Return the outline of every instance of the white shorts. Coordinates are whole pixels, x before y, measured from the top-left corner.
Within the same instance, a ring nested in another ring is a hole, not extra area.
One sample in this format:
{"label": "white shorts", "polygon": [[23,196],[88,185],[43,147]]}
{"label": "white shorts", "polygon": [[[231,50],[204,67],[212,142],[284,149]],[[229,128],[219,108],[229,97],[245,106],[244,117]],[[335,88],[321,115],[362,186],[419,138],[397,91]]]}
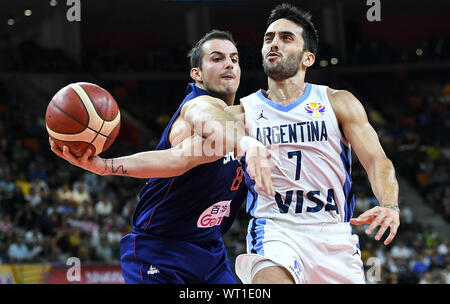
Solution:
{"label": "white shorts", "polygon": [[249,226],[249,232],[247,236],[247,254],[240,254],[236,260],[236,273],[244,284],[250,284],[255,274],[263,268],[271,266],[281,266],[287,269],[292,275],[297,284],[319,284],[324,283],[361,284],[365,283],[363,264],[359,247],[359,237],[355,234],[351,235],[351,227],[349,223],[310,225],[297,226],[293,229],[288,229],[275,223],[269,219],[251,219]]}

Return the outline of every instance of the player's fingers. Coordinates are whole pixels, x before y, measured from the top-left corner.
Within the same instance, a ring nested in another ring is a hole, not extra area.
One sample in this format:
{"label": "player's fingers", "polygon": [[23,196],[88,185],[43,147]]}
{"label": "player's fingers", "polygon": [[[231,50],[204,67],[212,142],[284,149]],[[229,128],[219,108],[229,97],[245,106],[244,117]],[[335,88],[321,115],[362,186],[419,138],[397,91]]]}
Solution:
{"label": "player's fingers", "polygon": [[386,221],[388,220],[385,220],[379,229],[376,235],[375,236],[375,240],[379,241],[384,234],[387,229],[390,225],[390,222]]}
{"label": "player's fingers", "polygon": [[51,141],[51,146],[50,144],[51,149],[54,153],[60,157],[64,158],[64,157],[61,150],[59,149],[53,141]]}
{"label": "player's fingers", "polygon": [[82,157],[82,159],[84,162],[87,161],[91,154],[91,149],[88,148],[83,154]]}
{"label": "player's fingers", "polygon": [[271,178],[270,173],[270,170],[268,170],[269,172],[265,174],[267,174],[267,186],[268,192],[267,192],[271,197],[275,196],[275,189],[272,182]]}
{"label": "player's fingers", "polygon": [[70,152],[69,148],[67,147],[69,146],[64,145],[63,148],[63,155],[65,159],[72,163],[75,163],[76,161],[75,159]]}
{"label": "player's fingers", "polygon": [[271,179],[270,173],[270,169],[266,167],[265,167],[261,169],[262,173],[262,177],[265,190],[266,193],[271,196],[274,196],[274,190],[273,185]]}
{"label": "player's fingers", "polygon": [[357,217],[358,218],[353,219],[352,218],[353,222],[360,224],[358,225],[365,224],[369,224],[372,222],[375,211],[373,209],[369,209]]}
{"label": "player's fingers", "polygon": [[354,219],[350,219],[350,223],[353,225],[360,225],[369,224],[372,222],[369,220],[363,220],[359,218],[352,218]]}
{"label": "player's fingers", "polygon": [[394,238],[396,236],[399,225],[399,223],[393,222],[390,227],[390,233],[389,235],[384,242],[384,245],[387,245],[391,243],[391,242]]}
{"label": "player's fingers", "polygon": [[367,235],[370,235],[377,226],[383,221],[385,216],[383,215],[379,215],[373,220],[369,227],[365,231]]}
{"label": "player's fingers", "polygon": [[56,144],[54,142],[51,138],[50,136],[49,138],[49,143],[52,150],[56,148]]}

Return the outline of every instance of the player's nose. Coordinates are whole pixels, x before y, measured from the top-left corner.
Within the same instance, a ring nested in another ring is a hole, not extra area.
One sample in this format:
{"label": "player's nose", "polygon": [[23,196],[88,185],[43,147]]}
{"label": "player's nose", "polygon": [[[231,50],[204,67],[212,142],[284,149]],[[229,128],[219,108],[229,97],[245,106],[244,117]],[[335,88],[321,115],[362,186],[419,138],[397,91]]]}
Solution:
{"label": "player's nose", "polygon": [[275,36],[275,38],[274,36],[270,45],[270,50],[279,50],[279,40],[277,36]]}
{"label": "player's nose", "polygon": [[235,64],[231,58],[228,58],[226,61],[226,69],[234,69],[234,66]]}

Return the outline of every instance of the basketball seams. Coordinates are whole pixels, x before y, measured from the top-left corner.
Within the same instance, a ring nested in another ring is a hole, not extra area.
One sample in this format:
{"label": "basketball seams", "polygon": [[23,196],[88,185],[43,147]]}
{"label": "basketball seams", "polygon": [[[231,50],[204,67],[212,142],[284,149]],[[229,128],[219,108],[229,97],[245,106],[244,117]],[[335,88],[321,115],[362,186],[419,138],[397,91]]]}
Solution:
{"label": "basketball seams", "polygon": [[[99,129],[96,133],[96,134],[90,143],[89,143],[97,149],[97,148],[96,144],[93,144],[96,140],[99,134],[101,134],[101,132],[105,123],[105,120],[98,112],[91,99],[89,94],[87,92],[82,85],[79,85],[79,87],[83,90],[86,95],[88,99],[86,102],[90,102],[96,113],[99,118],[102,119],[102,123]],[[109,105],[108,98],[107,98],[105,114],[105,116],[107,116],[109,108]],[[103,148],[107,140],[106,137],[103,141],[103,143],[98,143],[101,144],[100,151],[103,151]],[[88,112],[88,116],[90,117],[89,113],[91,112],[87,111]],[[83,99],[83,105],[85,101]]]}
{"label": "basketball seams", "polygon": [[[92,128],[85,124],[80,121],[71,115],[66,112],[62,109],[52,100],[50,101],[51,105],[52,105],[62,113],[64,114],[71,119],[76,122],[88,129],[94,132],[98,133],[98,132]],[[99,133],[101,135],[109,139],[115,140],[114,139],[114,138],[108,136],[102,133]],[[48,129],[49,129],[57,133],[64,134],[51,128],[47,125]],[[78,134],[76,133],[71,133],[74,134]]]}
{"label": "basketball seams", "polygon": [[[109,136],[102,133],[101,134],[101,129],[104,124],[105,120],[100,116],[92,102],[91,98],[90,97],[82,86],[78,84],[74,84],[70,85],[71,88],[76,94],[80,99],[88,115],[88,124],[91,120],[91,116],[90,115],[93,111],[91,111],[87,108],[93,109],[95,113],[97,117],[98,118],[102,120],[102,123],[98,131],[91,127],[89,125],[85,125],[85,127],[90,129],[95,132],[109,139],[113,139],[115,138],[110,138]],[[87,99],[86,101],[80,94],[80,92],[78,92],[77,88],[80,88],[84,93]],[[90,106],[86,105],[87,100],[90,105]]]}

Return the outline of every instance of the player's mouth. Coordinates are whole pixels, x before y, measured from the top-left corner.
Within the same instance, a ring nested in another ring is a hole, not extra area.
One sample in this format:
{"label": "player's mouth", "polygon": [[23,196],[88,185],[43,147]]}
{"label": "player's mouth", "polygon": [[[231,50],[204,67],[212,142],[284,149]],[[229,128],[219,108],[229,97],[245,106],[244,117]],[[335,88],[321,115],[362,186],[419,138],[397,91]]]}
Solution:
{"label": "player's mouth", "polygon": [[224,74],[220,77],[227,80],[231,80],[236,78],[236,76],[234,74],[230,73],[226,73]]}
{"label": "player's mouth", "polygon": [[272,61],[282,56],[281,55],[281,54],[277,52],[273,51],[270,51],[266,56],[267,59],[271,61]]}

